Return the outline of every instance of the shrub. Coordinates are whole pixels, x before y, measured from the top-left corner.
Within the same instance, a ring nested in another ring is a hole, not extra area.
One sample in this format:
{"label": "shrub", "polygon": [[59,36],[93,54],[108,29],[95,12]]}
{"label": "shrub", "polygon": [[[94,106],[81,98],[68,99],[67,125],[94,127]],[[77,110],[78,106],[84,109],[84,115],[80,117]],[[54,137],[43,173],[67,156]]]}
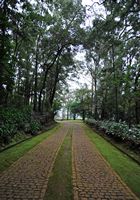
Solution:
{"label": "shrub", "polygon": [[132,126],[131,130],[128,125],[124,122],[121,122],[117,123],[113,121],[97,121],[94,119],[88,119],[86,122],[91,125],[96,126],[94,127],[100,129],[98,130],[103,130],[106,134],[119,138],[123,140],[130,140],[135,142],[139,142],[140,140],[140,130],[139,126]]}
{"label": "shrub", "polygon": [[1,109],[0,114],[0,123],[3,124],[15,124],[17,128],[18,129],[22,128],[23,130],[24,126],[24,125],[26,122],[30,122],[31,118],[31,114],[30,107],[25,107],[21,109],[20,110],[16,108],[5,108]]}
{"label": "shrub", "polygon": [[26,106],[21,109],[13,108],[2,108],[0,111],[0,144],[8,144],[15,135],[17,133],[21,131],[22,132],[34,134],[36,134],[37,131],[40,130],[41,126],[39,122],[38,121],[33,119],[31,113],[31,108],[28,106]]}
{"label": "shrub", "polygon": [[5,143],[3,144],[8,144],[14,136],[16,133],[17,129],[15,125],[14,124],[6,123],[7,124],[2,124],[0,127],[0,138],[1,144]]}
{"label": "shrub", "polygon": [[41,129],[41,125],[38,121],[32,120],[30,124],[30,130],[32,135],[34,135]]}

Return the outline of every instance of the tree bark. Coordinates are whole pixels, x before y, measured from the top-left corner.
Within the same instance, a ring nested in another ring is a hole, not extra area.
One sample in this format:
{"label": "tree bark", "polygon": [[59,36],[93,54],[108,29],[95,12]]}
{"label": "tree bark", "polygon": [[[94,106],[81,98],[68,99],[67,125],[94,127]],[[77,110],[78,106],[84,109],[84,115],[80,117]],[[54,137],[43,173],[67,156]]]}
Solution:
{"label": "tree bark", "polygon": [[95,76],[94,82],[95,86],[95,94],[94,98],[95,104],[95,111],[94,109],[95,120],[98,118],[97,113],[97,86],[96,73]]}
{"label": "tree bark", "polygon": [[55,95],[57,84],[59,80],[59,77],[58,79],[60,70],[58,65],[58,63],[56,67],[55,78],[52,91],[50,98],[50,105],[52,108],[53,102]]}
{"label": "tree bark", "polygon": [[114,80],[115,84],[114,83],[115,87],[114,85],[115,95],[115,121],[118,122],[119,120],[118,105],[118,92],[117,81],[116,83],[117,79],[116,74],[115,59],[114,47],[112,44],[112,64],[114,76]]}
{"label": "tree bark", "polygon": [[2,39],[0,47],[0,97],[1,95],[0,101],[0,105],[3,105],[4,103],[6,94],[5,93],[6,91],[4,87],[3,88],[4,80],[4,63],[6,52],[5,44],[6,36],[5,38],[6,32],[6,26],[7,20],[5,23],[7,12],[7,4],[5,0],[3,3],[3,7],[1,7],[2,14],[1,12],[2,17],[1,30],[2,33],[1,38]]}
{"label": "tree bark", "polygon": [[42,112],[42,108],[41,110],[42,104],[42,95],[43,91],[45,88],[47,76],[49,71],[54,65],[57,59],[61,54],[62,51],[64,47],[64,46],[65,45],[61,46],[62,47],[58,49],[56,54],[52,62],[53,63],[50,63],[47,67],[45,71],[45,73],[42,85],[39,95],[39,99],[38,110],[40,112]]}
{"label": "tree bark", "polygon": [[91,111],[93,117],[94,111],[94,106],[93,108],[94,102],[94,83],[93,72],[91,72],[92,81],[91,90],[92,94],[91,95]]}
{"label": "tree bark", "polygon": [[140,68],[136,76],[134,84],[135,99],[135,116],[136,124],[139,124],[140,122],[140,102],[139,104],[140,101],[139,96],[138,98],[136,92],[138,91],[138,87],[139,83],[138,83],[140,76]]}
{"label": "tree bark", "polygon": [[34,79],[35,83],[34,88],[34,103],[33,110],[36,111],[37,111],[37,94],[38,80],[38,58],[39,54],[38,56],[39,52],[39,46],[38,48],[39,44],[40,36],[38,36],[37,40],[36,51],[35,66],[35,78]]}
{"label": "tree bark", "polygon": [[82,120],[85,121],[85,110],[83,110],[82,113]]}

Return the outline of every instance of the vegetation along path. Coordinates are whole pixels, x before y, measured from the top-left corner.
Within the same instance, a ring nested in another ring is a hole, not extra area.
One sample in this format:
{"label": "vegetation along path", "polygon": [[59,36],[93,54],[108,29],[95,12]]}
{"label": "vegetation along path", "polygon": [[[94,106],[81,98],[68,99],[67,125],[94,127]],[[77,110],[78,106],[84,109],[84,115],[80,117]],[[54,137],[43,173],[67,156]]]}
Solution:
{"label": "vegetation along path", "polygon": [[[109,200],[113,199],[120,200],[136,200],[137,198],[114,171],[105,160],[92,142],[86,134],[87,132],[82,123],[75,122],[63,122],[61,128],[56,130],[56,133],[50,136],[27,153],[6,170],[0,174],[0,199],[5,200],[16,199],[20,200],[25,199],[36,200],[34,199],[43,200],[59,200],[57,199],[70,200],[72,199],[77,200]],[[70,168],[72,164],[72,173]],[[73,195],[71,194],[73,189]]]}

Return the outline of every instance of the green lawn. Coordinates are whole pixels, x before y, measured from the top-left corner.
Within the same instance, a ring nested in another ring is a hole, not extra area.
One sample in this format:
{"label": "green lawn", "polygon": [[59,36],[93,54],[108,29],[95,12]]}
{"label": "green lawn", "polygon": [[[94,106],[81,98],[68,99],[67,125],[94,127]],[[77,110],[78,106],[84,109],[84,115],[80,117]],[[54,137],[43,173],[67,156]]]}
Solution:
{"label": "green lawn", "polygon": [[58,154],[52,172],[51,176],[49,180],[48,187],[45,198],[43,199],[50,200],[70,200],[74,199],[72,197],[72,151],[71,144],[72,146],[71,136],[72,130],[70,129]]}
{"label": "green lawn", "polygon": [[96,133],[90,128],[85,125],[83,125],[87,135],[88,135],[91,141],[95,144],[97,148],[100,152],[105,158],[114,170],[118,173],[121,178],[130,188],[140,199],[140,166],[132,160],[127,156],[117,149],[112,145]]}
{"label": "green lawn", "polygon": [[57,129],[59,129],[61,125],[57,125],[57,126],[43,133],[28,140],[16,145],[16,146],[10,148],[0,153],[0,172],[1,172],[7,168],[18,159],[31,149],[39,143],[51,135],[55,133]]}

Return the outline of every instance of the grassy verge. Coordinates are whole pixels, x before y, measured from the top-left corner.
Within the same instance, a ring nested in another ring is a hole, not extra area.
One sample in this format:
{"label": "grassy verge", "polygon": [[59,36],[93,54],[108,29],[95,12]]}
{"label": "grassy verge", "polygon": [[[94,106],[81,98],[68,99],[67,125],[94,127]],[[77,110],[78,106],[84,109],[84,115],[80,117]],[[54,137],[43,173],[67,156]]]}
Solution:
{"label": "grassy verge", "polygon": [[25,134],[23,131],[22,133],[20,132],[18,133],[12,138],[10,143],[3,146],[0,146],[0,154],[3,150],[7,150],[5,149],[10,148],[15,145],[24,141],[25,140],[30,139],[28,138],[34,137],[29,134]]}
{"label": "grassy verge", "polygon": [[54,167],[52,171],[52,174],[49,180],[48,187],[44,200],[55,200],[53,199],[62,200],[71,200],[72,198],[72,166],[72,161],[71,142],[71,130],[69,130],[69,131],[60,150],[56,159]]}
{"label": "grassy verge", "polygon": [[60,126],[61,125],[57,125],[56,127],[39,135],[28,140],[16,145],[16,146],[10,148],[0,153],[0,172],[4,171],[7,168],[18,159],[31,149],[39,143],[54,133],[55,133],[55,132]]}
{"label": "grassy verge", "polygon": [[129,187],[140,199],[140,166],[132,160],[127,156],[117,149],[112,145],[100,136],[94,132],[88,127],[85,125],[84,124],[85,131],[91,140],[96,146],[99,151],[105,158],[114,170],[118,173],[121,178]]}

